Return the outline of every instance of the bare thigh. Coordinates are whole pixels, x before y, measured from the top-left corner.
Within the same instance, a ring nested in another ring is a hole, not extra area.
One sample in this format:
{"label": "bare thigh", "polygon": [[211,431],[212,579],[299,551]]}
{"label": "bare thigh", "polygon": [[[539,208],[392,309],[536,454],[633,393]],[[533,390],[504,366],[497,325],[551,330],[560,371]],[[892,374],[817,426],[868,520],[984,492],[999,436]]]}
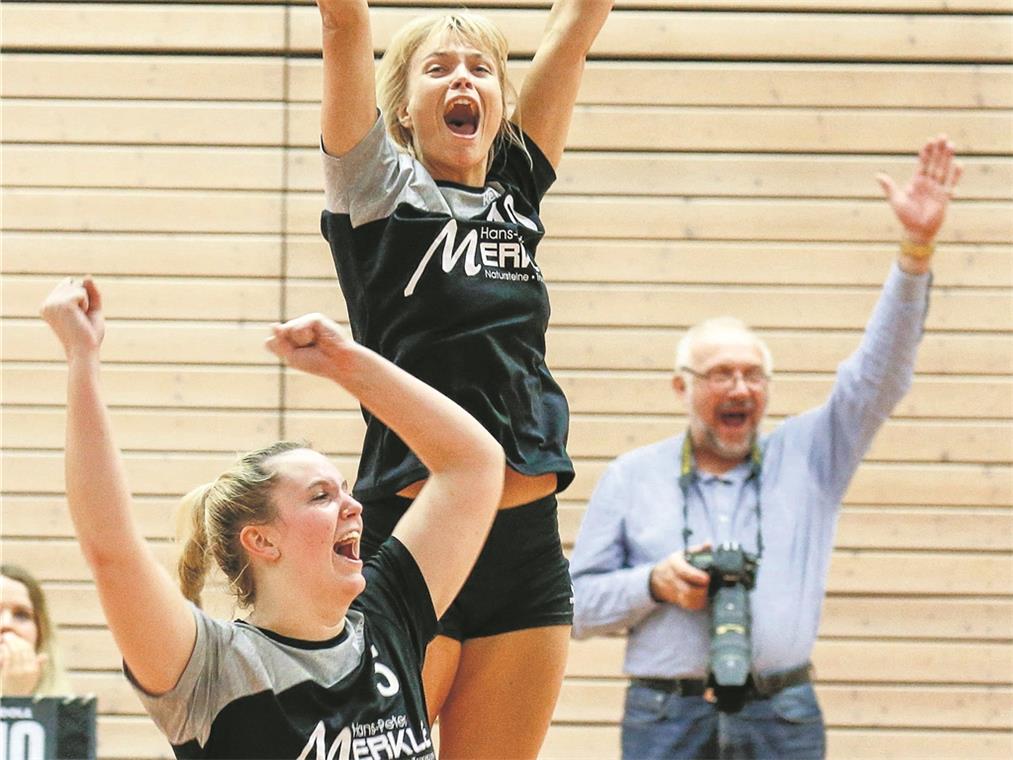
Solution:
{"label": "bare thigh", "polygon": [[462,650],[461,642],[446,636],[437,636],[428,644],[423,667],[422,676],[427,706],[427,711],[430,724],[434,724],[454,683]]}
{"label": "bare thigh", "polygon": [[461,649],[455,678],[440,712],[440,760],[520,760],[536,758],[548,729],[558,696],[565,668],[570,626],[551,626],[528,629],[465,641]]}

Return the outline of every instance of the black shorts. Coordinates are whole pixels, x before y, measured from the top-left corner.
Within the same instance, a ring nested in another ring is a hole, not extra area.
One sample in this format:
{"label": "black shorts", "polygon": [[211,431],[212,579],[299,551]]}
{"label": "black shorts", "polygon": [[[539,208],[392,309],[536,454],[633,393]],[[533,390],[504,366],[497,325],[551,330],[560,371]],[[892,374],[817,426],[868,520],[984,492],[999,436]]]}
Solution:
{"label": "black shorts", "polygon": [[[563,553],[559,535],[556,496],[551,495],[527,504],[499,511],[486,542],[460,593],[441,619],[439,634],[459,641],[544,626],[571,625],[573,618],[573,595],[568,563]],[[369,557],[389,535],[410,504],[411,499],[396,496],[364,503],[364,530],[362,549],[364,556]]]}

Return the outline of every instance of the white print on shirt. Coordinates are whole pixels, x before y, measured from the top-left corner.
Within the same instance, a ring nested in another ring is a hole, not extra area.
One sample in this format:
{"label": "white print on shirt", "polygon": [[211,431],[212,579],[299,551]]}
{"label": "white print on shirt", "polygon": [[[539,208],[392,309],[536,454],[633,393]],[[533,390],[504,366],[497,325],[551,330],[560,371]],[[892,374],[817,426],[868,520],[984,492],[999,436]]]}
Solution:
{"label": "white print on shirt", "polygon": [[[398,693],[400,686],[396,674],[389,668],[378,661],[374,661],[374,672],[384,680],[377,682],[376,687],[380,695],[388,698]],[[375,646],[371,646],[371,653],[374,658],[379,657],[379,652]]]}
{"label": "white print on shirt", "polygon": [[402,714],[396,716],[377,719],[368,723],[354,723],[340,730],[328,749],[326,745],[326,728],[323,720],[319,721],[307,744],[296,760],[396,760],[403,757],[436,758],[433,752],[423,753],[432,748],[432,741],[425,726],[412,728],[406,715]]}
{"label": "white print on shirt", "polygon": [[[445,273],[450,273],[460,259],[464,256],[464,274],[469,277],[477,276],[485,267],[486,276],[492,279],[528,281],[533,278],[541,280],[542,274],[527,252],[520,234],[515,230],[481,226],[468,232],[458,245],[457,237],[458,225],[457,219],[450,219],[422,257],[403,293],[406,298],[413,294],[420,278],[433,256],[442,244],[441,267]],[[510,221],[536,231],[538,226],[531,220],[515,211],[512,196],[508,195],[503,198],[503,208]],[[492,205],[487,216],[488,221],[505,222],[496,207]],[[531,274],[519,270],[531,269]]]}

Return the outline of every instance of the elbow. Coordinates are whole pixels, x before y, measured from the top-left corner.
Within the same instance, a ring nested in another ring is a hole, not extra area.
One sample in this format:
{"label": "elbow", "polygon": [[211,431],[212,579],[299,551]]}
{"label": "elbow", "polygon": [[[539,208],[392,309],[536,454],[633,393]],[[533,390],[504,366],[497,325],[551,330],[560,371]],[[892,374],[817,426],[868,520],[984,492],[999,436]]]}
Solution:
{"label": "elbow", "polygon": [[103,541],[82,541],[79,544],[82,555],[92,574],[96,579],[104,575],[116,572],[117,567],[122,564],[123,552],[114,545]]}

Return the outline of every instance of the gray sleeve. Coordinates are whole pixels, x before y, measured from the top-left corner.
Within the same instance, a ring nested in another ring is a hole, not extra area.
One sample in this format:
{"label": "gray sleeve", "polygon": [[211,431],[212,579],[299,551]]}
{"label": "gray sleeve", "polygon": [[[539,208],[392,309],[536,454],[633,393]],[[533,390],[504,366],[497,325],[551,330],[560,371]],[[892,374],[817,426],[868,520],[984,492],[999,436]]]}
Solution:
{"label": "gray sleeve", "polygon": [[328,154],[321,140],[325,185],[325,209],[331,213],[348,215],[353,228],[390,216],[399,203],[407,202],[421,209],[449,213],[449,209],[437,186],[423,166],[409,155],[397,149],[387,133],[382,115],[378,115],[376,122],[363,139],[348,152],[339,157]]}
{"label": "gray sleeve", "polygon": [[202,747],[207,742],[213,718],[217,713],[221,696],[219,672],[225,660],[224,653],[230,649],[235,632],[231,625],[215,620],[191,604],[196,623],[196,641],[188,663],[175,686],[168,692],[157,696],[146,693],[135,681],[128,669],[124,666],[125,673],[144,707],[158,727],[173,745],[179,745],[196,739]]}

